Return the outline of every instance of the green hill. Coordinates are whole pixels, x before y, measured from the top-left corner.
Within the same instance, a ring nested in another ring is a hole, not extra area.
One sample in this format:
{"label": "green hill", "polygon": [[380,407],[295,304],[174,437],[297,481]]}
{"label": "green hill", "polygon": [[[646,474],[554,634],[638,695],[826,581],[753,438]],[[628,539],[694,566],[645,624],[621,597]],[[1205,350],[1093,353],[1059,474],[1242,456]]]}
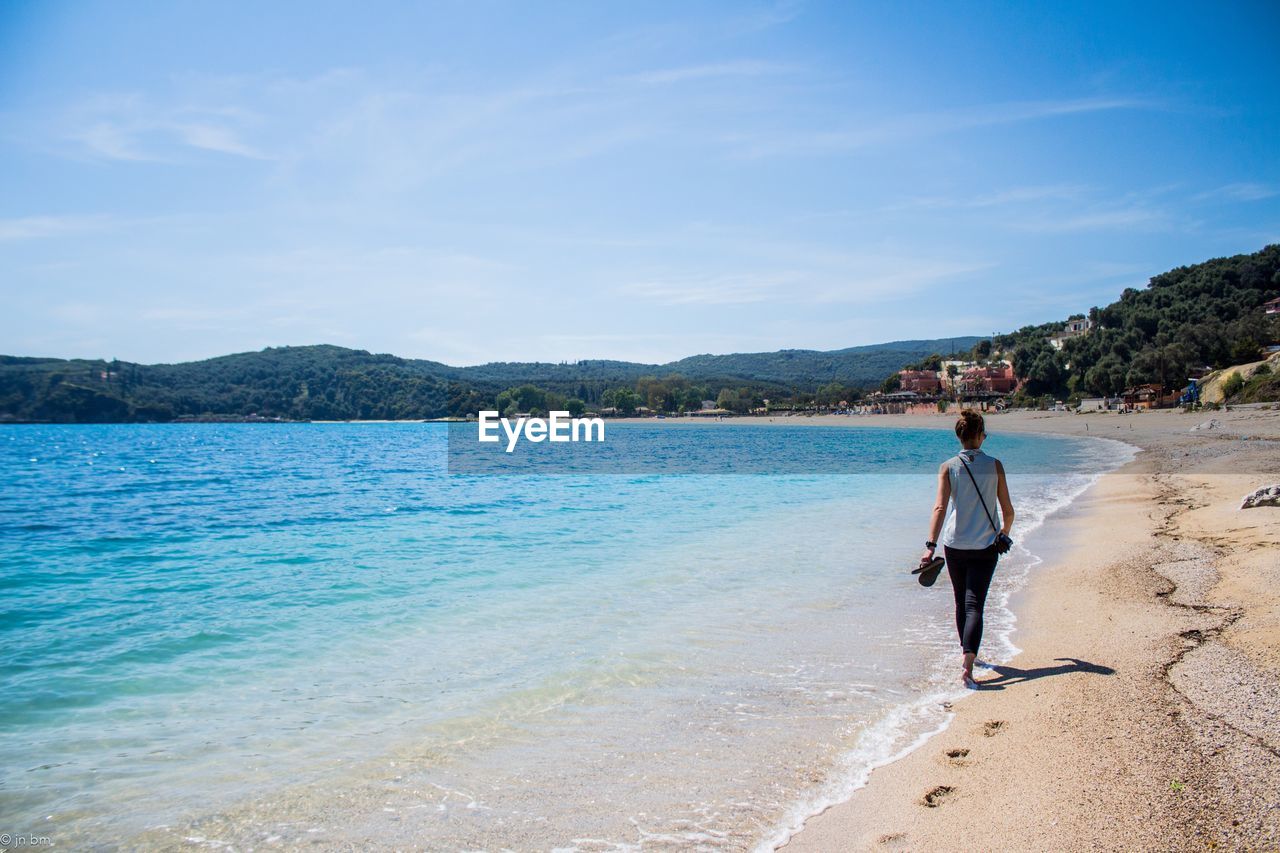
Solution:
{"label": "green hill", "polygon": [[292,419],[411,419],[463,414],[492,406],[501,390],[526,384],[597,406],[609,389],[634,386],[649,377],[669,379],[691,398],[715,397],[726,387],[785,398],[834,382],[853,388],[876,385],[884,374],[941,349],[972,347],[976,336],[944,340],[903,341],[827,352],[803,350],[725,355],[700,355],[661,365],[602,360],[567,363],[500,363],[463,367],[325,345],[274,348],[186,363],[147,365],[113,361],[0,356],[0,419],[69,422],[166,421],[187,417],[280,417]]}
{"label": "green hill", "polygon": [[1127,288],[1115,303],[1088,311],[1095,328],[1088,334],[1067,340],[1061,350],[1053,350],[1046,338],[1064,328],[1063,322],[1027,327],[995,339],[996,347],[1012,354],[1015,370],[1029,394],[1116,394],[1137,384],[1158,383],[1170,388],[1183,386],[1192,371],[1256,360],[1262,346],[1280,341],[1280,315],[1263,313],[1262,304],[1280,295],[1280,245],[1270,245],[1255,253],[1216,259],[1153,276],[1145,289]]}

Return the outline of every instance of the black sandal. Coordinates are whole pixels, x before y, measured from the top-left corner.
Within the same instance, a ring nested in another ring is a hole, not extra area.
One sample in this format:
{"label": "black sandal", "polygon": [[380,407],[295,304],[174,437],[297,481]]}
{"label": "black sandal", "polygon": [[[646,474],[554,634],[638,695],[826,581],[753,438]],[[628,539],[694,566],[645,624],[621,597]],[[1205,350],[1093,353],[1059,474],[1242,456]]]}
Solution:
{"label": "black sandal", "polygon": [[912,570],[912,574],[917,575],[918,582],[923,586],[928,587],[932,586],[936,581],[945,562],[943,557],[936,557]]}

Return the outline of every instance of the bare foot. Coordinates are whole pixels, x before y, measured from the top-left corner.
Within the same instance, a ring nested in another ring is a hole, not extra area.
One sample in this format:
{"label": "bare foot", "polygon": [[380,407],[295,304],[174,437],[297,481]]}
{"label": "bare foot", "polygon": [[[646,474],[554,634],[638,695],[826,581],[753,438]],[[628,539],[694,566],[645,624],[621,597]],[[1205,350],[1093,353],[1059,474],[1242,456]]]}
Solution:
{"label": "bare foot", "polygon": [[976,654],[967,652],[962,656],[962,682],[966,688],[973,689],[977,689],[977,685],[973,678],[973,667],[976,660]]}

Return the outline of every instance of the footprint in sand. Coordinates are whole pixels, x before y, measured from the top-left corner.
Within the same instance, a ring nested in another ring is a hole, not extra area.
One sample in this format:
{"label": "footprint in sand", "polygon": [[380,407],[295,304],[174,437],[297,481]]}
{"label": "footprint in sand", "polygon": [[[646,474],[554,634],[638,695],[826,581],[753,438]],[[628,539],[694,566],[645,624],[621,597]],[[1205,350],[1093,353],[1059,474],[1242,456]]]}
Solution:
{"label": "footprint in sand", "polygon": [[970,752],[966,747],[946,750],[945,754],[950,764],[958,766],[964,766],[968,764],[967,758]]}
{"label": "footprint in sand", "polygon": [[921,802],[925,807],[934,808],[938,807],[945,799],[954,793],[956,789],[952,786],[940,785],[925,794]]}
{"label": "footprint in sand", "polygon": [[1001,720],[992,720],[986,722],[983,727],[983,734],[988,737],[994,736],[1000,733],[1006,725],[1006,722]]}

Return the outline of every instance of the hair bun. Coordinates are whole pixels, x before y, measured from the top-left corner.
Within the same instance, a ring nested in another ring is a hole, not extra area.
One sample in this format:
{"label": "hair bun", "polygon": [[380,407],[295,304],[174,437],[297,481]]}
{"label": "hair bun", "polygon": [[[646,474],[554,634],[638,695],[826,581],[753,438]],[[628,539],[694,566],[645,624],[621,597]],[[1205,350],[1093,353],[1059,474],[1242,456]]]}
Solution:
{"label": "hair bun", "polygon": [[963,442],[969,442],[976,438],[985,431],[984,418],[978,411],[970,409],[966,409],[961,411],[955,425],[955,431],[958,438]]}

